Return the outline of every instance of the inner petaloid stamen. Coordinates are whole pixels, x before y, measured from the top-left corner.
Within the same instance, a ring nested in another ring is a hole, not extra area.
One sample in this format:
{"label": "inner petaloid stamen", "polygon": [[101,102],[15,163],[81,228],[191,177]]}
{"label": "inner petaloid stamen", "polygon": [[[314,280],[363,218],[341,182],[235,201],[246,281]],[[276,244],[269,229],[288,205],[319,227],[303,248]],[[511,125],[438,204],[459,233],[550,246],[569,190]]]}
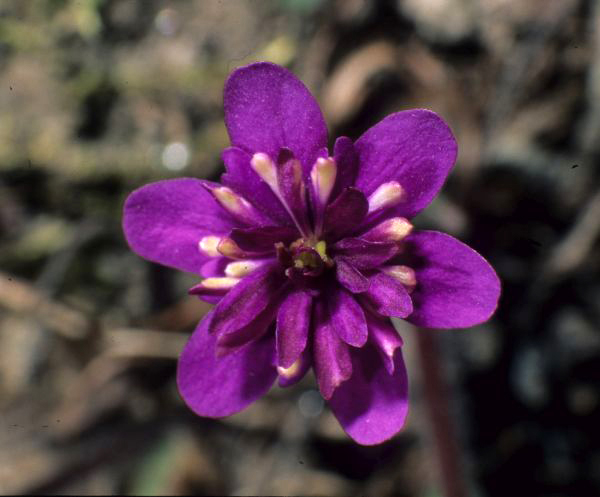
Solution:
{"label": "inner petaloid stamen", "polygon": [[395,181],[391,181],[380,185],[368,198],[369,206],[369,214],[398,204],[402,199],[404,195],[404,191],[401,185]]}
{"label": "inner petaloid stamen", "polygon": [[[287,201],[280,187],[281,180],[277,166],[271,158],[265,153],[256,153],[252,156],[251,165],[254,170],[269,186],[275,195],[281,203],[293,221],[301,235],[308,238],[307,227],[296,215],[292,206]],[[292,180],[290,188],[299,187],[302,191],[299,195],[305,195],[300,163],[292,159],[290,171],[292,175]],[[295,174],[297,169],[299,174]]]}
{"label": "inner petaloid stamen", "polygon": [[225,268],[225,274],[229,277],[237,278],[241,278],[249,274],[262,265],[265,261],[253,260],[243,260],[239,261],[235,261],[228,264]]}
{"label": "inner petaloid stamen", "polygon": [[324,211],[334,187],[337,175],[337,166],[335,160],[331,157],[326,158],[320,157],[313,166],[310,174],[314,195],[313,209],[314,217],[314,223],[315,227],[314,231],[317,237],[320,237],[323,231]]}
{"label": "inner petaloid stamen", "polygon": [[217,257],[221,255],[217,249],[223,237],[213,235],[203,236],[199,242],[198,247],[200,251],[211,257]]}
{"label": "inner petaloid stamen", "polygon": [[399,242],[411,233],[413,228],[412,224],[407,219],[400,217],[395,217],[384,221],[368,231],[360,237],[366,240],[378,242]]}
{"label": "inner petaloid stamen", "polygon": [[320,157],[314,164],[311,171],[311,179],[314,191],[319,202],[322,206],[326,204],[333,189],[337,174],[337,168],[335,160],[331,157],[326,158]]}
{"label": "inner petaloid stamen", "polygon": [[407,291],[411,292],[415,287],[417,283],[415,271],[411,268],[407,266],[403,265],[394,265],[392,266],[387,266],[384,268],[384,272],[389,275],[395,278],[407,288]]}
{"label": "inner petaloid stamen", "polygon": [[252,205],[245,199],[227,187],[219,186],[221,187],[207,187],[220,205],[235,217],[247,224],[255,224],[259,223],[263,220],[260,215]]}

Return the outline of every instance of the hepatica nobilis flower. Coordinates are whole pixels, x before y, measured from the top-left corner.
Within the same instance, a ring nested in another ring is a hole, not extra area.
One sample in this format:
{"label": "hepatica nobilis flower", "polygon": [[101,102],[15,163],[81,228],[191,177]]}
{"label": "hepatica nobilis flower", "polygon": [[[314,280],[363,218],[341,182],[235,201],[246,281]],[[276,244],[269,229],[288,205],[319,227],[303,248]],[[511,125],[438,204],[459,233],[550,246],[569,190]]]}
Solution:
{"label": "hepatica nobilis flower", "polygon": [[496,308],[501,286],[493,269],[478,253],[449,235],[434,231],[414,231],[409,220],[429,204],[440,189],[455,161],[458,147],[449,128],[435,113],[425,110],[407,110],[390,115],[364,133],[356,142],[340,136],[329,153],[327,128],[318,105],[301,81],[287,70],[270,63],[255,63],[234,71],[224,89],[225,121],[232,145],[221,154],[226,168],[220,184],[192,178],[158,181],[132,192],[124,207],[124,230],[131,249],[151,261],[200,275],[203,279],[189,292],[215,305],[194,331],[178,362],[177,381],[182,398],[196,414],[208,417],[224,417],[240,411],[265,393],[276,379],[283,388],[298,382],[312,366],[321,393],[346,432],[359,444],[372,445],[388,440],[402,428],[408,411],[407,375],[401,352],[402,341],[389,318],[402,318],[422,328],[464,328],[487,320]]}

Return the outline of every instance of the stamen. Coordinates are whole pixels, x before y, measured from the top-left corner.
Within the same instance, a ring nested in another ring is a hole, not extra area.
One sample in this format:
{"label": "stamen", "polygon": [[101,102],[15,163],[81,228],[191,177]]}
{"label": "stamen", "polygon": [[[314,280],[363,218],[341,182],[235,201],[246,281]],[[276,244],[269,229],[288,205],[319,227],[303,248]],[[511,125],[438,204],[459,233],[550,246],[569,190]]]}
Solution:
{"label": "stamen", "polygon": [[217,249],[218,253],[223,256],[235,259],[242,259],[246,257],[246,253],[230,238],[226,237],[223,237],[218,244]]}
{"label": "stamen", "polygon": [[404,191],[401,185],[397,181],[392,181],[381,185],[370,195],[368,200],[369,204],[369,208],[368,212],[371,213],[381,209],[390,207],[400,202],[403,196]]}
{"label": "stamen", "polygon": [[217,257],[221,255],[217,248],[222,239],[222,237],[211,235],[202,238],[198,245],[200,251],[211,257]]}
{"label": "stamen", "polygon": [[379,242],[399,242],[412,232],[413,226],[407,219],[400,217],[391,218],[381,223],[370,230],[361,237],[362,238],[370,241]]}
{"label": "stamen", "polygon": [[289,368],[284,368],[280,366],[277,366],[277,371],[279,375],[287,379],[291,378],[296,375],[299,371],[301,366],[301,359],[297,359]]}
{"label": "stamen", "polygon": [[203,280],[199,285],[207,289],[215,290],[220,289],[229,289],[236,285],[240,280],[239,278],[229,277],[211,277]]}
{"label": "stamen", "polygon": [[326,158],[318,158],[311,171],[311,179],[314,190],[321,205],[325,205],[328,200],[335,183],[337,172],[337,167],[334,159],[330,157]]}
{"label": "stamen", "polygon": [[276,167],[274,163],[266,153],[255,153],[251,160],[251,166],[255,171],[271,188],[274,192],[278,194],[279,190],[278,186],[277,173]]}
{"label": "stamen", "polygon": [[238,261],[232,262],[227,265],[225,269],[225,274],[230,277],[237,278],[241,278],[247,275],[262,265],[262,261],[248,260]]}
{"label": "stamen", "polygon": [[198,284],[191,288],[188,292],[191,295],[197,295],[206,297],[209,296],[223,296],[234,286],[241,281],[239,278],[223,277],[211,277],[203,280]]}
{"label": "stamen", "polygon": [[249,202],[242,197],[233,192],[230,188],[224,187],[211,188],[211,192],[222,207],[234,215],[249,223],[260,221],[260,216]]}
{"label": "stamen", "polygon": [[[269,186],[285,209],[303,237],[307,237],[307,233],[306,226],[299,221],[292,208],[288,203],[280,187],[277,168],[275,164],[268,155],[261,153],[255,153],[251,160],[251,166],[255,171]],[[292,161],[291,163],[293,178],[292,184],[287,186],[292,188],[296,187],[297,200],[302,204],[304,196],[304,185],[302,177],[301,165],[299,161]],[[304,208],[304,206],[298,205],[295,207]],[[296,176],[297,172],[297,182],[295,182]]]}
{"label": "stamen", "polygon": [[396,279],[405,286],[406,286],[408,290],[412,290],[416,286],[417,282],[415,272],[412,268],[404,265],[395,265],[393,266],[387,266],[383,268],[384,272],[389,275]]}

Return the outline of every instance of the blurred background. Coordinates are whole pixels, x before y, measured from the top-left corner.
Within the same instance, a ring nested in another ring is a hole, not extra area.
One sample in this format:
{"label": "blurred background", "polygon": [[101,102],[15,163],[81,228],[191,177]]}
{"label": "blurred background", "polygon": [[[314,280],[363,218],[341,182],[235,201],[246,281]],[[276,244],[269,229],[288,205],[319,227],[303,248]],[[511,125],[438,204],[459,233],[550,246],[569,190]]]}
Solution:
{"label": "blurred background", "polygon": [[[56,0],[2,0],[0,7],[0,494],[240,494],[371,495],[417,497],[600,496],[600,243],[600,0],[282,0],[278,1]],[[230,70],[255,60],[269,60],[290,68],[306,83],[322,105],[332,138],[343,134],[354,138],[390,112],[417,107],[434,109],[451,125],[460,147],[459,159],[440,197],[415,220],[416,226],[450,232],[481,252],[497,270],[504,284],[500,308],[490,323],[468,330],[434,333],[399,323],[411,380],[411,412],[406,429],[391,441],[378,447],[359,447],[346,437],[316,391],[312,374],[290,390],[276,388],[246,411],[221,421],[197,418],[182,404],[173,381],[178,353],[208,306],[186,294],[197,278],[148,263],[127,250],[120,227],[122,203],[130,191],[150,181],[181,175],[217,179],[222,171],[220,151],[228,145],[222,110],[222,86]]]}

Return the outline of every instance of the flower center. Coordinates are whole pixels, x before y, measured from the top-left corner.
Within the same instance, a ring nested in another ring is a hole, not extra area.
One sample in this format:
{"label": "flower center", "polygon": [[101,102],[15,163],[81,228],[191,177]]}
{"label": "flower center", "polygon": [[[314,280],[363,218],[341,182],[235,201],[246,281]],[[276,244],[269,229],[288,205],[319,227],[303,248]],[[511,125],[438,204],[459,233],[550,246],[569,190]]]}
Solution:
{"label": "flower center", "polygon": [[286,276],[293,282],[299,286],[304,287],[313,287],[317,282],[317,278],[327,269],[333,267],[335,263],[327,254],[327,246],[325,240],[318,240],[303,238],[299,238],[286,247],[281,242],[276,244],[277,257],[279,261],[285,269]]}
{"label": "flower center", "polygon": [[302,269],[312,270],[321,268],[325,265],[329,267],[333,266],[334,262],[328,257],[326,249],[326,243],[323,239],[314,243],[301,238],[290,244],[289,249],[292,255],[293,263],[295,268]]}

